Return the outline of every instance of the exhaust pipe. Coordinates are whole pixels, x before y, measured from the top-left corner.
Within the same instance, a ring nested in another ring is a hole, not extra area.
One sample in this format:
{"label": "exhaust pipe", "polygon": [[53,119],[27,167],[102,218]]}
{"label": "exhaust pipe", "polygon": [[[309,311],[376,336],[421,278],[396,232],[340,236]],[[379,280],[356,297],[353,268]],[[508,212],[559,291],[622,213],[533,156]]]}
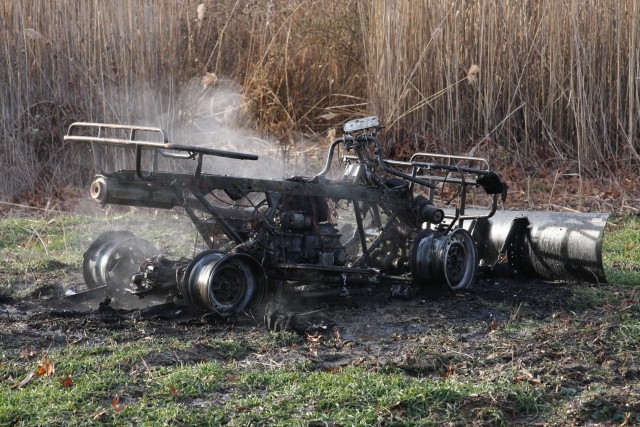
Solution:
{"label": "exhaust pipe", "polygon": [[91,197],[102,204],[130,205],[134,206],[156,208],[170,209],[176,206],[180,206],[181,202],[171,188],[165,187],[154,187],[145,182],[140,182],[122,183],[115,179],[101,175],[97,175],[91,185],[90,190]]}
{"label": "exhaust pipe", "polygon": [[517,211],[498,211],[490,218],[479,218],[473,227],[472,235],[477,245],[481,267],[499,273],[507,268],[508,272],[551,280],[580,281],[594,283],[605,283],[606,279],[602,262],[602,243],[604,231],[609,214],[605,213],[580,213]]}

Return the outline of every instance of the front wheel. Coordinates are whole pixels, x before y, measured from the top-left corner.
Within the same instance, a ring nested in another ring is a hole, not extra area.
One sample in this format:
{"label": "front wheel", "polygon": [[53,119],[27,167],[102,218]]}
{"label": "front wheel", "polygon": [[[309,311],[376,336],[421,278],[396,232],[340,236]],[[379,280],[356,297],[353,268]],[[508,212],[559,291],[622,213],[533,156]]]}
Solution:
{"label": "front wheel", "polygon": [[434,286],[443,285],[454,291],[468,288],[475,282],[478,260],[477,249],[471,235],[465,229],[456,229],[447,235],[431,230],[426,230],[420,233],[414,241],[411,253],[411,271],[414,281],[423,288],[430,288]]}

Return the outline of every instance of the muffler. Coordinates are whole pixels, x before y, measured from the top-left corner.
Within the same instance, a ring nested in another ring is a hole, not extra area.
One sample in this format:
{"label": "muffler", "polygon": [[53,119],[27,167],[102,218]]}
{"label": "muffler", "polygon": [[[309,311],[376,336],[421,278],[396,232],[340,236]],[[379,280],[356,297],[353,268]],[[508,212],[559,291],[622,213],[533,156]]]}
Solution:
{"label": "muffler", "polygon": [[602,245],[604,230],[609,214],[605,213],[580,213],[517,211],[498,211],[490,218],[480,218],[472,226],[472,235],[477,246],[480,267],[498,273],[505,270],[519,275],[536,277],[551,280],[577,281],[595,283],[605,283],[606,279],[602,262]]}
{"label": "muffler", "polygon": [[97,174],[91,185],[90,190],[91,197],[102,204],[110,204],[135,206],[155,208],[170,209],[177,206],[181,206],[182,203],[170,187],[157,186],[153,186],[146,182],[142,181],[120,182],[116,179]]}

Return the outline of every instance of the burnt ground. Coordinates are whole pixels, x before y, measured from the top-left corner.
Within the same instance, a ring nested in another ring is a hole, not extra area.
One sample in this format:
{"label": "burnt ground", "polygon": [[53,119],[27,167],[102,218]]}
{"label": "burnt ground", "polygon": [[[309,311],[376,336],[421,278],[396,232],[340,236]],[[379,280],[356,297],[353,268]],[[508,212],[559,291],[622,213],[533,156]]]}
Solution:
{"label": "burnt ground", "polygon": [[[243,365],[283,365],[303,361],[318,369],[333,371],[348,366],[359,366],[369,369],[396,369],[407,375],[445,380],[451,376],[476,385],[486,381],[504,381],[527,385],[536,404],[527,409],[512,394],[490,397],[479,395],[463,403],[461,410],[472,420],[488,407],[498,409],[508,416],[509,423],[629,425],[640,420],[640,365],[637,360],[638,332],[625,327],[638,308],[638,299],[608,286],[531,281],[482,279],[471,289],[462,293],[414,294],[410,298],[393,296],[385,290],[359,292],[351,295],[297,299],[289,304],[299,313],[292,323],[297,327],[301,339],[296,344],[269,349],[255,348],[237,362]],[[117,301],[100,305],[101,297],[82,303],[61,297],[63,290],[81,279],[78,272],[69,272],[65,277],[49,280],[47,285],[18,300],[0,296],[0,340],[7,354],[49,352],[70,344],[92,346],[115,339],[122,343],[157,337],[177,337],[194,342],[193,350],[181,353],[151,355],[144,360],[150,366],[185,364],[222,357],[209,347],[197,343],[205,337],[215,336],[233,340],[269,335],[258,313],[229,321],[191,315],[175,307],[154,311],[128,307]]]}

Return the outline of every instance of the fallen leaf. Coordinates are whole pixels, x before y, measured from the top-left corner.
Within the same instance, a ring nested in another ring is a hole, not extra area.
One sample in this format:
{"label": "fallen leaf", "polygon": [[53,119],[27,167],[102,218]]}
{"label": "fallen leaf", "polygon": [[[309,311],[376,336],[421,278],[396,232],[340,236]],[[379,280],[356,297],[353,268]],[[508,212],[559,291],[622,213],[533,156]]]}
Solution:
{"label": "fallen leaf", "polygon": [[40,377],[43,376],[47,376],[49,377],[54,375],[55,373],[55,368],[53,364],[46,356],[39,362],[39,366],[36,372],[36,376]]}
{"label": "fallen leaf", "polygon": [[124,404],[120,403],[120,397],[121,396],[117,395],[113,398],[112,403],[112,408],[113,406],[115,412],[118,413],[124,410],[125,406]]}
{"label": "fallen leaf", "polygon": [[95,413],[92,417],[93,420],[100,420],[103,416],[107,414],[108,411],[105,409],[103,409]]}
{"label": "fallen leaf", "polygon": [[181,394],[173,385],[169,385],[169,390],[172,395],[176,396],[180,396]]}
{"label": "fallen leaf", "polygon": [[442,374],[442,378],[445,379],[446,379],[454,375],[455,375],[456,368],[455,365],[448,365],[446,371]]}
{"label": "fallen leaf", "polygon": [[23,358],[27,361],[25,362],[30,362],[30,359],[36,356],[38,354],[37,353],[34,349],[30,349],[28,350],[22,350],[20,354],[22,358]]}
{"label": "fallen leaf", "polygon": [[73,386],[73,380],[71,376],[67,376],[67,377],[61,380],[61,383],[62,387],[69,388]]}
{"label": "fallen leaf", "polygon": [[17,389],[23,387],[30,381],[35,377],[35,373],[32,372],[28,374],[22,381],[11,386],[10,389]]}
{"label": "fallen leaf", "polygon": [[534,377],[534,375],[527,370],[523,368],[521,368],[519,374],[515,376],[512,379],[514,383],[525,382],[527,382],[533,385],[540,385],[542,382],[540,378],[538,377]]}

